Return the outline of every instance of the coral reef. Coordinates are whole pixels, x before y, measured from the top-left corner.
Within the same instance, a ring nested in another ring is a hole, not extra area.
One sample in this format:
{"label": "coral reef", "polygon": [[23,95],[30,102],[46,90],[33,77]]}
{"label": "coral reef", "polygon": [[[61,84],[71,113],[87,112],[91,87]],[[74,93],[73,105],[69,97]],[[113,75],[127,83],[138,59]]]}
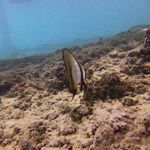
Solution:
{"label": "coral reef", "polygon": [[150,72],[150,63],[149,65],[150,59],[150,29],[147,29],[145,36],[145,38],[143,46],[141,49],[134,50],[129,52],[126,59],[125,64],[124,72],[128,74],[149,74]]}
{"label": "coral reef", "polygon": [[84,95],[85,100],[90,100],[101,99],[103,100],[111,98],[112,99],[116,98],[120,98],[124,96],[128,90],[129,91],[133,89],[132,88],[127,82],[121,81],[120,77],[115,73],[111,73],[105,72],[107,73],[102,74],[101,79],[96,81],[96,82],[93,83],[88,85],[88,87],[85,92]]}
{"label": "coral reef", "polygon": [[73,47],[72,50],[76,57],[86,70],[88,88],[84,92],[77,95],[72,100],[72,95],[68,92],[66,80],[65,81],[64,65],[61,58],[61,50],[57,50],[56,52],[51,54],[27,57],[22,59],[8,60],[1,60],[0,63],[0,150],[82,150],[149,150],[150,146],[150,67],[150,29],[144,34],[145,29],[150,26],[139,26],[130,29],[126,32],[121,33],[111,38],[101,40],[94,43],[90,43],[82,47]]}

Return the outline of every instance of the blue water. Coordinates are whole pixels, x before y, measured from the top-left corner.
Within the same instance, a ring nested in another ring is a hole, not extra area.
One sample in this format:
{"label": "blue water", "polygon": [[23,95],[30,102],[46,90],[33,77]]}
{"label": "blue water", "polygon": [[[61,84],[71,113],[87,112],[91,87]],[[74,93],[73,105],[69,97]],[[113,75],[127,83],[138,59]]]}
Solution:
{"label": "blue water", "polygon": [[91,39],[97,37],[103,37],[110,36],[128,29],[130,27],[137,25],[150,24],[150,0],[123,0],[125,1],[117,0],[0,0],[0,57],[18,57],[22,56],[29,55],[41,52],[50,51],[60,47],[66,46],[81,40],[87,39]]}

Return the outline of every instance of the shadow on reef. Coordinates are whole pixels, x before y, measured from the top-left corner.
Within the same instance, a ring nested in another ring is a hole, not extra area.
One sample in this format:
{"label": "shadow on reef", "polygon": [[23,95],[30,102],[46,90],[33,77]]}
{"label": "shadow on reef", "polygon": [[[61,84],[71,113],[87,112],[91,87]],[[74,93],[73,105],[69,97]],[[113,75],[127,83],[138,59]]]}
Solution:
{"label": "shadow on reef", "polygon": [[6,83],[1,83],[0,86],[0,96],[4,95],[5,94],[11,89],[12,85],[11,83],[5,82]]}

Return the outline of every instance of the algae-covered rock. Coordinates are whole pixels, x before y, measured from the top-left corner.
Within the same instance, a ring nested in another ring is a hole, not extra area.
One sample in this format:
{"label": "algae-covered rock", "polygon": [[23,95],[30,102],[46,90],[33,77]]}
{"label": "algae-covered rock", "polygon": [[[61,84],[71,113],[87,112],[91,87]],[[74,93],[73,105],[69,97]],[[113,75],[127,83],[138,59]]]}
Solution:
{"label": "algae-covered rock", "polygon": [[[125,136],[127,132],[128,132],[130,128],[129,123],[131,121],[133,121],[132,114],[131,112],[124,112],[120,113],[119,111],[114,114],[111,115],[110,118],[106,118],[106,119],[100,121],[98,128],[95,134],[93,143],[94,149],[95,150],[111,150],[109,149],[115,150],[117,148],[122,150],[122,144],[118,144],[125,139]],[[130,148],[130,144],[126,143]],[[133,146],[134,149],[137,146]]]}
{"label": "algae-covered rock", "polygon": [[92,112],[92,108],[91,108],[88,106],[81,104],[83,105],[76,106],[73,108],[72,109],[70,113],[70,116],[72,120],[76,122],[81,123],[82,119],[82,117],[84,117],[90,115]]}
{"label": "algae-covered rock", "polygon": [[122,102],[123,105],[126,106],[133,106],[137,104],[138,102],[138,100],[130,97],[124,97],[123,101]]}
{"label": "algae-covered rock", "polygon": [[150,59],[150,29],[147,29],[145,36],[144,45],[143,43],[143,48],[135,50],[129,52],[126,58],[125,64],[124,67],[124,72],[131,75],[138,74],[150,74],[150,63],[149,65]]}
{"label": "algae-covered rock", "polygon": [[29,138],[38,143],[40,143],[45,137],[45,135],[47,128],[45,124],[46,123],[44,123],[40,121],[39,122],[35,122],[31,124],[28,128],[28,132]]}
{"label": "algae-covered rock", "polygon": [[143,124],[148,135],[150,135],[150,113],[146,113],[144,116],[143,115],[141,119],[143,121],[141,123]]}
{"label": "algae-covered rock", "polygon": [[28,139],[21,139],[19,142],[19,144],[20,150],[39,150],[35,145],[35,144]]}
{"label": "algae-covered rock", "polygon": [[69,139],[62,137],[58,138],[60,139],[56,139],[52,141],[50,141],[50,143],[48,145],[49,148],[53,150],[54,149],[55,150],[55,148],[59,147],[57,148],[62,149],[72,150],[72,145]]}
{"label": "algae-covered rock", "polygon": [[59,130],[60,134],[61,135],[65,135],[63,136],[70,135],[76,133],[77,130],[74,124],[69,124],[71,125],[65,125],[60,127],[60,132]]}
{"label": "algae-covered rock", "polygon": [[100,129],[99,127],[98,130],[97,129],[96,134],[94,138],[94,149],[97,150],[105,150],[103,149],[107,150],[111,149],[111,144],[113,144],[115,140],[115,136],[113,130],[113,129],[110,125],[106,124],[105,125],[101,125]]}
{"label": "algae-covered rock", "polygon": [[101,77],[101,79],[92,83],[89,84],[87,90],[85,91],[84,98],[87,100],[94,99],[92,100],[97,99],[102,99],[104,100],[110,98],[112,99],[117,98],[123,97],[128,90],[130,90],[128,83],[127,83],[123,81],[121,81],[120,77],[115,73],[104,73]]}

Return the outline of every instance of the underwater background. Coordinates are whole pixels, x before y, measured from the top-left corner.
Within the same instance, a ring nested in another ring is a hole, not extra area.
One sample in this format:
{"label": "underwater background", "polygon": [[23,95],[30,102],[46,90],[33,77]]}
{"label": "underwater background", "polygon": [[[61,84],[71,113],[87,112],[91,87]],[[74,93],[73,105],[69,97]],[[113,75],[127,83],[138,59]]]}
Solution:
{"label": "underwater background", "polygon": [[150,150],[150,8],[150,0],[127,0],[123,1],[119,0],[52,0],[0,0],[0,150],[104,150]]}
{"label": "underwater background", "polygon": [[0,0],[0,59],[5,58],[14,58],[27,56],[29,55],[53,51],[59,48],[76,45],[82,45],[86,43],[94,41],[102,37],[107,37],[115,35],[115,34],[126,30],[133,26],[137,25],[150,24],[150,10],[149,8],[150,4],[150,0],[128,0],[124,1],[116,0],[107,0],[103,1],[99,0],[89,0],[91,1],[83,0],[41,0]]}

